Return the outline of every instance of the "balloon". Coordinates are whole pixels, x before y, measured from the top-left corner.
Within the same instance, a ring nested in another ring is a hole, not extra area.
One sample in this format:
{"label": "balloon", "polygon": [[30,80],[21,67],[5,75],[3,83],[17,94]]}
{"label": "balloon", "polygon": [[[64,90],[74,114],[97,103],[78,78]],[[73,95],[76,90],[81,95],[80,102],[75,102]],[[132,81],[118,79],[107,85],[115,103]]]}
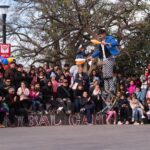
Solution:
{"label": "balloon", "polygon": [[101,44],[101,42],[95,39],[91,39],[90,41],[94,44],[96,45]]}
{"label": "balloon", "polygon": [[0,61],[1,63],[3,59],[4,61],[4,58],[0,56]]}
{"label": "balloon", "polygon": [[14,58],[12,57],[8,58],[7,59],[9,63],[10,63],[14,61]]}
{"label": "balloon", "polygon": [[8,60],[7,59],[3,59],[2,62],[4,65],[8,65]]}

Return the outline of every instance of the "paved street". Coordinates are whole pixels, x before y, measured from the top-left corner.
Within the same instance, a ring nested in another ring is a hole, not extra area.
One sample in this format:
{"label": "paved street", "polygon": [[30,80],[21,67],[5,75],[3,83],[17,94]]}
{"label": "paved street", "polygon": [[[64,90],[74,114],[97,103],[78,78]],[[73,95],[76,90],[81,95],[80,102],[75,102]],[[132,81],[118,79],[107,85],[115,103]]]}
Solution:
{"label": "paved street", "polygon": [[10,128],[0,129],[0,150],[150,150],[150,141],[149,143],[150,136],[150,125],[140,126],[109,126],[105,125],[103,126],[70,126],[42,127],[22,128],[24,127],[18,128]]}

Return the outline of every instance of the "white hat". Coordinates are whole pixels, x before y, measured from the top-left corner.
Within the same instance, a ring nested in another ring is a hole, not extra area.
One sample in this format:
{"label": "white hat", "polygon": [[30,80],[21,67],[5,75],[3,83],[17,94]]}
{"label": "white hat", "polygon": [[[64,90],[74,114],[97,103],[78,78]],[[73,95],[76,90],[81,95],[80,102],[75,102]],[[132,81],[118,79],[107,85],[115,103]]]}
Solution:
{"label": "white hat", "polygon": [[50,76],[52,79],[52,77],[56,77],[56,75],[53,71]]}

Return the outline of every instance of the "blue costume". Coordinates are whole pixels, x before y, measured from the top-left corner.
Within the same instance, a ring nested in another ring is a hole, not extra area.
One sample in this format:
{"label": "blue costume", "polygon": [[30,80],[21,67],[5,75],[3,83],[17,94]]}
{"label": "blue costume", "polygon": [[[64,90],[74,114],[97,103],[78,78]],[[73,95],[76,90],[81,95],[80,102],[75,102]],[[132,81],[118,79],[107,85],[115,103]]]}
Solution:
{"label": "blue costume", "polygon": [[115,56],[119,54],[120,52],[118,48],[116,47],[119,45],[117,40],[112,36],[106,36],[105,40],[104,40],[106,44],[105,46],[100,44],[99,46],[98,44],[98,48],[92,55],[93,59],[94,58],[98,57],[103,60],[102,73],[103,71],[104,85],[105,91],[112,92],[110,91],[114,92],[115,88],[114,90],[113,74],[114,59],[113,56]]}
{"label": "blue costume", "polygon": [[[116,47],[119,46],[118,41],[112,36],[106,36],[105,42],[110,44],[112,45],[107,45],[105,46],[105,50],[107,50],[108,54],[109,52],[111,56],[115,56],[119,54],[120,52],[118,48]],[[95,58],[99,56],[100,59],[104,58],[103,57],[101,54],[100,56],[101,52],[101,45],[98,45],[98,50],[95,51],[92,55],[93,58]]]}

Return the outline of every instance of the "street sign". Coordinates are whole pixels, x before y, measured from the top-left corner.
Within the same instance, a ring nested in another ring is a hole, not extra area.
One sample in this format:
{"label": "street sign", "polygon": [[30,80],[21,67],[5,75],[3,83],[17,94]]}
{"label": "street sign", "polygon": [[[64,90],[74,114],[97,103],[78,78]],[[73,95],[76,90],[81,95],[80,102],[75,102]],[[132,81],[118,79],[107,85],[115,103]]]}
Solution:
{"label": "street sign", "polygon": [[0,44],[0,56],[6,58],[10,57],[11,51],[11,44]]}

